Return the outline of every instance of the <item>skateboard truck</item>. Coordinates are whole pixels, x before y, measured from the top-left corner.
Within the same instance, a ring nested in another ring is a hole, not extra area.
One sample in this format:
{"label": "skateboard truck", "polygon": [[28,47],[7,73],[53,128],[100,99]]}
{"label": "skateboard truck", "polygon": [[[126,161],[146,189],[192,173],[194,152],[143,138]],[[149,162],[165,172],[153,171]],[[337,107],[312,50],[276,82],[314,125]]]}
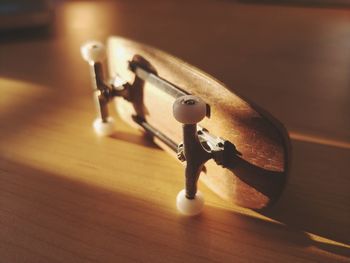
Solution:
{"label": "skateboard truck", "polygon": [[[109,116],[108,109],[108,104],[114,97],[122,97],[132,103],[137,114],[133,116],[133,120],[142,127],[149,134],[156,137],[164,143],[177,154],[179,161],[186,161],[185,176],[185,189],[179,192],[176,201],[177,207],[180,212],[186,215],[195,215],[201,212],[204,205],[204,200],[203,196],[197,189],[197,183],[201,172],[205,169],[204,165],[209,159],[214,159],[218,165],[225,166],[225,158],[234,147],[230,142],[212,135],[204,128],[198,127],[197,123],[206,117],[210,115],[210,107],[199,97],[187,94],[176,86],[157,76],[153,68],[146,69],[147,65],[149,66],[142,57],[136,55],[133,60],[129,63],[129,69],[135,73],[135,82],[131,84],[116,77],[110,85],[106,84],[104,78],[102,62],[105,58],[105,49],[102,43],[94,41],[87,43],[81,47],[82,57],[89,63],[90,67],[95,101],[99,117],[92,123],[96,133],[101,136],[107,136],[112,134],[115,130],[115,126],[113,118]],[[173,114],[175,119],[179,122],[183,124],[183,143],[177,144],[165,135],[150,125],[143,116],[142,93],[143,84],[146,80],[173,96],[176,99],[173,105]],[[232,147],[226,147],[228,143]],[[137,60],[141,61],[139,66]]]}
{"label": "skateboard truck", "polygon": [[115,132],[115,124],[113,118],[109,114],[108,107],[108,103],[114,98],[120,96],[130,101],[131,93],[130,95],[129,83],[126,82],[119,78],[115,78],[111,84],[109,85],[105,83],[105,79],[103,71],[103,67],[102,63],[106,56],[105,46],[101,43],[96,41],[92,41],[87,43],[81,47],[81,52],[83,59],[87,61],[90,66],[92,86],[93,86],[95,103],[98,114],[98,116],[93,123],[93,127],[97,135],[104,136],[109,136]]}
{"label": "skateboard truck", "polygon": [[[207,106],[198,96],[186,95],[176,99],[173,105],[173,114],[175,119],[179,122],[183,124],[183,143],[179,144],[177,155],[180,161],[186,161],[185,176],[185,189],[180,192],[177,197],[177,207],[183,214],[190,215],[196,215],[202,210],[204,203],[203,195],[197,189],[197,183],[200,175],[206,162],[214,157],[217,157],[224,152],[224,145],[220,138],[218,142],[209,141],[205,137],[206,132],[203,128],[198,131],[197,127],[197,123],[204,119],[207,114]],[[221,158],[217,158],[219,164]]]}
{"label": "skateboard truck", "polygon": [[92,84],[94,91],[94,98],[96,107],[99,114],[98,118],[93,122],[93,126],[96,133],[101,136],[106,136],[110,135],[114,132],[115,128],[115,124],[113,118],[109,117],[108,106],[108,102],[110,101],[111,95],[110,97],[111,90],[108,85],[105,84],[104,79],[102,62],[106,56],[106,52],[104,47],[100,42],[92,41],[87,43],[81,47],[81,52],[83,59],[87,61],[90,65],[91,77]]}

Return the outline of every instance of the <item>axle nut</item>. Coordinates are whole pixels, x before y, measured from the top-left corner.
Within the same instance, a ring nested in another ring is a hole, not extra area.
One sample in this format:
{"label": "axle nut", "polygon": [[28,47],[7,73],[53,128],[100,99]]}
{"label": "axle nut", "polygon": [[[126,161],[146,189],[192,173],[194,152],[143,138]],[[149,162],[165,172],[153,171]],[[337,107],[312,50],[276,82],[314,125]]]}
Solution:
{"label": "axle nut", "polygon": [[203,100],[196,96],[190,95],[186,95],[181,97],[180,97],[174,102],[173,107],[173,114],[176,120],[181,123],[186,124],[195,124],[199,122],[206,116],[206,112],[207,108],[205,103]]}
{"label": "axle nut", "polygon": [[84,60],[85,60],[90,64],[96,63],[97,62],[101,62],[105,59],[106,55],[106,53],[105,48],[103,44],[97,41],[91,41],[87,42],[81,46],[81,54]]}

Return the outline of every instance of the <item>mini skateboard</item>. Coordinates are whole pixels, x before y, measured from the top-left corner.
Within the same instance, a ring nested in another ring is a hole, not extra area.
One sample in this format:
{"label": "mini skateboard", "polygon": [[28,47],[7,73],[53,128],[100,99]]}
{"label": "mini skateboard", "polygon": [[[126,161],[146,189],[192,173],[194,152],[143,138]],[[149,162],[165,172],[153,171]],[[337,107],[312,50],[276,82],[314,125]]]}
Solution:
{"label": "mini skateboard", "polygon": [[[111,37],[108,41],[106,49],[100,42],[92,41],[82,46],[81,51],[83,57],[90,65],[95,100],[97,107],[98,117],[92,125],[98,135],[107,136],[112,134],[115,128],[113,119],[108,112],[108,103],[114,104],[120,117],[132,126],[139,128],[152,138],[155,143],[185,164],[185,188],[177,196],[177,209],[185,215],[194,215],[199,213],[203,207],[204,201],[202,194],[197,190],[197,182],[199,178],[221,197],[232,201],[241,206],[257,210],[265,209],[278,199],[286,183],[289,155],[289,137],[283,126],[265,111],[239,97],[217,80],[194,67],[162,51],[133,41],[117,37]],[[105,80],[102,62],[108,57],[109,80]]]}

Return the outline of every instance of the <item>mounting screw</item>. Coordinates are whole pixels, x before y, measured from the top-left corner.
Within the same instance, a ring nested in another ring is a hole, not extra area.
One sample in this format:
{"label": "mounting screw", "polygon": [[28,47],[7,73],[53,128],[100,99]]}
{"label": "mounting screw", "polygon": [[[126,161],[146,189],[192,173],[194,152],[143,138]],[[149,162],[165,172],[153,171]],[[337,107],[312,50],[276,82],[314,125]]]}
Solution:
{"label": "mounting screw", "polygon": [[179,144],[177,152],[177,158],[182,162],[186,161],[186,157],[185,157],[183,144],[181,144],[183,143]]}

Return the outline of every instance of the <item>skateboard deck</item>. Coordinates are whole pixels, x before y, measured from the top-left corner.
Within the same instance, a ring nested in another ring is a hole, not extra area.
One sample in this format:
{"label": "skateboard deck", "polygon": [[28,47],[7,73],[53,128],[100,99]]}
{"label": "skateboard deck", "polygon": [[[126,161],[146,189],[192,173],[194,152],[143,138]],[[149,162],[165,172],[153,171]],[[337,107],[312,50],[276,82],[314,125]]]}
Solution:
{"label": "skateboard deck", "polygon": [[[147,67],[151,70],[152,74],[176,86],[185,93],[198,96],[210,107],[210,114],[198,124],[214,135],[223,138],[234,144],[239,154],[232,156],[229,163],[225,168],[216,164],[212,159],[208,161],[201,173],[200,178],[206,185],[221,197],[244,207],[260,210],[267,207],[277,200],[281,193],[286,182],[288,169],[289,151],[289,138],[284,126],[263,110],[241,98],[223,84],[207,74],[192,66],[160,50],[132,41],[117,37],[110,37],[107,44],[107,57],[110,77],[118,76],[132,84],[135,79],[135,73],[130,70],[130,61],[140,59],[147,62]],[[159,88],[150,76],[145,76],[142,85],[143,93],[141,110],[146,121],[154,128],[177,144],[182,141],[182,125],[173,118],[172,109],[176,96]],[[138,127],[132,117],[136,112],[132,104],[124,99],[118,97],[114,99],[117,111],[122,119],[134,127]],[[155,143],[176,157],[176,152],[168,145],[154,137]]]}

